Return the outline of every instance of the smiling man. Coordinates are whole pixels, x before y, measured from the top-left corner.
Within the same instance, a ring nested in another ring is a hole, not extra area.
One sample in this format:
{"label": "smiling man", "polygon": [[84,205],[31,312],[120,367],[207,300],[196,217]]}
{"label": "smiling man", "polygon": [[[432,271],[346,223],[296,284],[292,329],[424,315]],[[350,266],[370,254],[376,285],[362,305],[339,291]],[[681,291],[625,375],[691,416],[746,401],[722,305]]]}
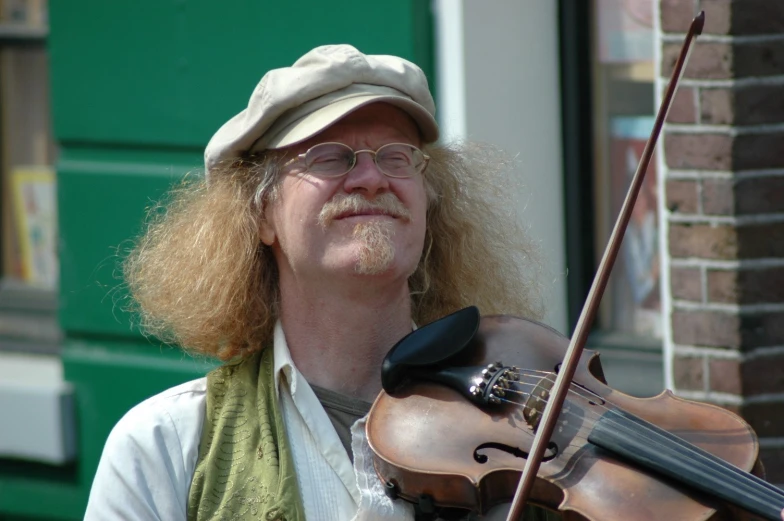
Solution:
{"label": "smiling man", "polygon": [[188,180],[172,193],[165,210],[157,212],[125,264],[125,275],[145,330],[193,352],[213,356],[226,363],[204,378],[178,386],[137,405],[118,423],[107,441],[90,496],[87,519],[325,519],[414,519],[412,505],[389,499],[375,473],[364,429],[365,417],[380,388],[380,365],[388,350],[415,327],[473,303],[486,313],[501,312],[532,316],[536,311],[532,278],[519,262],[531,255],[498,194],[504,191],[497,158],[482,148],[439,146],[434,104],[423,71],[398,57],[365,55],[347,45],[317,47],[289,67],[267,72],[253,93],[247,108],[220,127],[206,148],[206,177]]}

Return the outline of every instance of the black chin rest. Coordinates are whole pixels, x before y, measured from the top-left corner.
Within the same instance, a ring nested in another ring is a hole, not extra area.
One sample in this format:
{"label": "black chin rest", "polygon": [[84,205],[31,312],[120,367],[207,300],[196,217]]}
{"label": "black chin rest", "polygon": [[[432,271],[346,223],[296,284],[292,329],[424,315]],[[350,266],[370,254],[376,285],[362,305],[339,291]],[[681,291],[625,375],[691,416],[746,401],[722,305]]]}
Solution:
{"label": "black chin rest", "polygon": [[392,394],[413,370],[439,365],[460,353],[470,346],[478,330],[480,319],[478,307],[470,306],[415,330],[406,336],[390,349],[382,364],[382,386],[386,392]]}

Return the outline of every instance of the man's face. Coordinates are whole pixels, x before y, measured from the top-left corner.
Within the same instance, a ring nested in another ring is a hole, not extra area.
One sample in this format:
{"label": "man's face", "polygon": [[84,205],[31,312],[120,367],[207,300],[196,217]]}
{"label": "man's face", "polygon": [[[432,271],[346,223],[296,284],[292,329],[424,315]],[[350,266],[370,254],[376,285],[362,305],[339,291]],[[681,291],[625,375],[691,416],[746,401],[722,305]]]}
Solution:
{"label": "man's face", "polygon": [[[407,178],[390,178],[378,170],[370,153],[358,154],[355,167],[346,175],[336,178],[325,178],[303,172],[303,167],[298,161],[285,168],[276,200],[267,208],[265,222],[260,229],[262,241],[272,247],[282,276],[287,272],[299,280],[325,282],[324,276],[332,274],[372,275],[405,280],[415,270],[423,249],[427,200],[422,174]],[[287,158],[293,158],[319,143],[336,142],[345,144],[355,150],[376,150],[387,143],[405,143],[421,147],[417,126],[406,113],[388,104],[376,103],[359,109],[307,141],[287,149]],[[342,205],[339,201],[355,199],[354,204]]]}

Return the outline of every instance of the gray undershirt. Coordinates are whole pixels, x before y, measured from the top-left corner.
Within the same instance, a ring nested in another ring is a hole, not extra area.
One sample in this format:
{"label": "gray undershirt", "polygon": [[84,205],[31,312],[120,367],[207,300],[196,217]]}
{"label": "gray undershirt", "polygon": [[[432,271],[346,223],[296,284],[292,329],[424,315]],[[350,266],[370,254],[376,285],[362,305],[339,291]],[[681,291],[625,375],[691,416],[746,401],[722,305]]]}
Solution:
{"label": "gray undershirt", "polygon": [[369,411],[372,404],[363,400],[347,396],[340,393],[311,385],[312,389],[325,410],[337,433],[349,457],[353,464],[353,452],[351,446],[351,426],[359,419],[365,416]]}

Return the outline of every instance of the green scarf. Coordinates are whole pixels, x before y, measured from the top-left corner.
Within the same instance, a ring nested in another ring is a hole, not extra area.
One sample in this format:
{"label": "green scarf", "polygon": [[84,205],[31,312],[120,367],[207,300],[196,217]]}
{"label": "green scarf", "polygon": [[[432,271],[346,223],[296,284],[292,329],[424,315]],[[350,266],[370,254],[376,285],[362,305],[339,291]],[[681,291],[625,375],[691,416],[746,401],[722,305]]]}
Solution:
{"label": "green scarf", "polygon": [[305,517],[282,415],[278,408],[273,371],[273,350],[268,348],[245,360],[218,368],[208,373],[206,413],[199,450],[199,455],[188,499],[188,521],[223,520],[273,520],[304,521]]}

